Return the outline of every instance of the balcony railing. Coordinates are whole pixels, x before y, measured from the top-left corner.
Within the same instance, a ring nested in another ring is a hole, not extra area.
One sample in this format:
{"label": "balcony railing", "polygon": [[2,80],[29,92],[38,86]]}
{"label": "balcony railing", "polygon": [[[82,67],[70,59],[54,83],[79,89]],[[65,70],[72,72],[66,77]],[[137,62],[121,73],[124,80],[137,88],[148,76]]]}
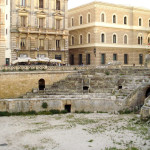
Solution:
{"label": "balcony railing", "polygon": [[15,30],[13,29],[20,31],[18,32],[32,33],[38,33],[53,34],[58,34],[65,35],[63,34],[68,35],[68,31],[66,30],[59,30],[47,28],[42,27],[44,28],[40,27],[42,28],[37,27],[33,27],[25,26],[27,27],[21,26],[17,26],[19,27],[15,27],[11,28],[11,30]]}

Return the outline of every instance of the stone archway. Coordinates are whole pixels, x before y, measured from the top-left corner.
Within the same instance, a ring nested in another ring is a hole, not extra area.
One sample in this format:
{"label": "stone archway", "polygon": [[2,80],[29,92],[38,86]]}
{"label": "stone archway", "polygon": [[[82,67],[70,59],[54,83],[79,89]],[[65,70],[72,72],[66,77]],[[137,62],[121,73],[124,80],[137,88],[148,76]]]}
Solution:
{"label": "stone archway", "polygon": [[45,80],[44,79],[40,79],[39,82],[39,90],[44,90],[45,88]]}
{"label": "stone archway", "polygon": [[150,86],[146,91],[145,97],[148,98],[146,97],[150,96]]}

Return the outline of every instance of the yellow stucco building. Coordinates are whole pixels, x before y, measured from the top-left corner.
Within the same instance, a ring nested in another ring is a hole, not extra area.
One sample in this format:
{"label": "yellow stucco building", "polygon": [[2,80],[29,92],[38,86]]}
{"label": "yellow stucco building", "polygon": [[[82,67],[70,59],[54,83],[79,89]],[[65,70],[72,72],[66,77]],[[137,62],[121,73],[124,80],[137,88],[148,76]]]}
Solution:
{"label": "yellow stucco building", "polygon": [[69,50],[70,64],[75,65],[82,65],[80,64],[89,65],[100,65],[107,64],[113,61],[119,61],[123,65],[143,65],[145,61],[145,55],[150,52],[150,10],[145,9],[112,4],[100,2],[93,2],[88,4],[77,7],[69,10],[69,17],[68,21],[69,25]]}

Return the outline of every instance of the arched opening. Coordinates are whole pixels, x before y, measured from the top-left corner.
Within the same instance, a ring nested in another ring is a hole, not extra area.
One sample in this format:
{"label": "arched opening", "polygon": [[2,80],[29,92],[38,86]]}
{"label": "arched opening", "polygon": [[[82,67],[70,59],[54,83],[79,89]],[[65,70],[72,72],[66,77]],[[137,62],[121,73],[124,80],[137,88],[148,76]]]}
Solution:
{"label": "arched opening", "polygon": [[146,96],[146,99],[149,95],[150,97],[150,87],[149,87],[146,92],[145,98]]}
{"label": "arched opening", "polygon": [[39,90],[44,90],[45,88],[45,80],[44,79],[40,79],[39,82]]}

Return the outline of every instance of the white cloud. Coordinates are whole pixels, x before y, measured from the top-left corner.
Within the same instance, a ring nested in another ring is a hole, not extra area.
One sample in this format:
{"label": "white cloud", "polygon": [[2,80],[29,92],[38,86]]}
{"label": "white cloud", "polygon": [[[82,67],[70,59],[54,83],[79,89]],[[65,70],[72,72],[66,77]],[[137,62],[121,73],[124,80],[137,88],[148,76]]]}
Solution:
{"label": "white cloud", "polygon": [[[120,4],[130,6],[141,7],[150,9],[150,0],[96,0],[97,1],[112,3],[116,4]],[[69,0],[68,4],[68,8],[70,9],[81,5],[89,3],[95,1],[95,0]]]}

